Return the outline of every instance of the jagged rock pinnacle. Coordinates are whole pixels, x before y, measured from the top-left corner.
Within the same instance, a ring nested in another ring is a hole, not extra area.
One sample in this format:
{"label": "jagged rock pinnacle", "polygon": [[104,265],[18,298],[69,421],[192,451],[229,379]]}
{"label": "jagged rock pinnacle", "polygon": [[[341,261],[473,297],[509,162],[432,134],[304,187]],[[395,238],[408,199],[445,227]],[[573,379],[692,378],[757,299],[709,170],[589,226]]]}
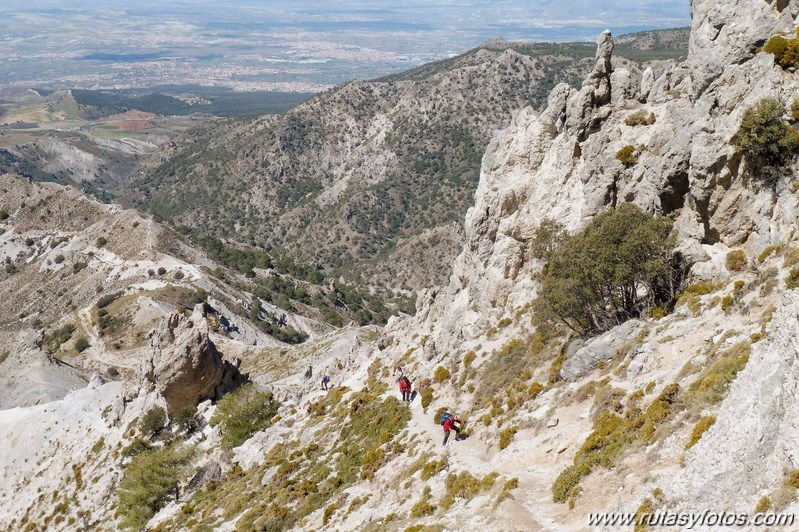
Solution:
{"label": "jagged rock pinnacle", "polygon": [[171,413],[185,406],[193,406],[206,399],[217,399],[225,392],[235,388],[246,380],[246,376],[240,374],[237,367],[224,360],[209,337],[209,327],[205,317],[204,304],[199,304],[194,309],[192,315],[188,317],[176,312],[166,318],[159,328],[153,335],[150,342],[152,355],[142,363],[138,378],[139,389],[155,389],[164,397]]}

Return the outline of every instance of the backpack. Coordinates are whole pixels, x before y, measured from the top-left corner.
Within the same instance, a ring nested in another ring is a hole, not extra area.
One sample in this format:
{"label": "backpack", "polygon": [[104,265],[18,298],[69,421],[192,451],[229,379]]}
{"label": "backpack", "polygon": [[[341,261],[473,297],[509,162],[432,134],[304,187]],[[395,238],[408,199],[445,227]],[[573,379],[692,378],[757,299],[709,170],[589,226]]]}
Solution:
{"label": "backpack", "polygon": [[444,412],[441,416],[440,420],[440,424],[443,426],[449,418],[450,419],[454,419],[454,417],[452,414],[448,412]]}
{"label": "backpack", "polygon": [[403,384],[409,388],[410,388],[411,383],[409,379],[407,377],[403,376],[401,380]]}

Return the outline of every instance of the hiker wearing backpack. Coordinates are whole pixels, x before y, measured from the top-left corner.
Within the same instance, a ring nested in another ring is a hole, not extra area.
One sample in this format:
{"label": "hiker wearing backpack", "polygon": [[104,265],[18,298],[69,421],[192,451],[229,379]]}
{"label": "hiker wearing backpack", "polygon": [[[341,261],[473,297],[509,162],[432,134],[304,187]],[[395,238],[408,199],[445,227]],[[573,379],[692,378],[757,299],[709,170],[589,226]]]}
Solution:
{"label": "hiker wearing backpack", "polygon": [[321,385],[323,390],[326,391],[328,390],[328,384],[331,380],[329,375],[325,375],[321,381]]}
{"label": "hiker wearing backpack", "polygon": [[460,440],[460,433],[463,423],[464,422],[448,412],[446,412],[441,416],[441,420],[440,422],[444,431],[445,437],[444,435],[443,445],[446,445],[451,431],[453,429],[456,433],[455,441]]}
{"label": "hiker wearing backpack", "polygon": [[402,398],[404,402],[410,403],[412,398],[411,388],[412,388],[410,380],[404,375],[399,379],[399,386]]}

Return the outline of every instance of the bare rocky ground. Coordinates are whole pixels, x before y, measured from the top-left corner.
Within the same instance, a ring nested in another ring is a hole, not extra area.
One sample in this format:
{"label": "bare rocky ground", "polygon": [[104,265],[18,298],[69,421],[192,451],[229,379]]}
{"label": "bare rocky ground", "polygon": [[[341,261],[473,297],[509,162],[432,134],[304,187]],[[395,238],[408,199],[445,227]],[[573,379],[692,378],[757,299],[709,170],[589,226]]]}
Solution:
{"label": "bare rocky ground", "polygon": [[[174,312],[140,348],[143,362],[163,352],[174,354],[166,375],[181,375],[195,367],[200,352],[240,353],[242,370],[282,403],[270,424],[231,450],[222,448],[220,427],[207,425],[180,444],[199,450],[191,467],[219,471],[213,481],[193,490],[188,482],[155,513],[147,527],[157,530],[472,530],[586,530],[589,513],[608,511],[797,511],[797,439],[796,342],[799,297],[790,283],[799,255],[795,234],[797,199],[794,167],[783,168],[772,189],[754,184],[730,142],[746,110],[764,97],[788,98],[797,93],[799,78],[774,64],[773,56],[753,51],[777,31],[792,33],[799,15],[799,2],[694,1],[690,58],[659,75],[620,68],[611,71],[612,36],[600,36],[595,68],[579,91],[561,84],[541,113],[525,108],[494,138],[485,154],[475,201],[466,218],[463,249],[447,286],[422,293],[415,317],[393,318],[384,329],[351,327],[317,334],[303,345],[250,347],[242,338],[214,336],[212,320],[197,306],[189,316]],[[120,522],[113,510],[117,484],[131,460],[120,453],[136,436],[137,419],[153,405],[167,404],[163,392],[172,381],[146,380],[140,370],[125,385],[96,378],[58,401],[0,411],[0,434],[14,449],[0,458],[0,525],[10,528],[115,528]],[[529,313],[542,263],[529,255],[531,235],[545,216],[556,216],[574,232],[621,199],[674,219],[680,248],[692,263],[685,289],[672,312],[640,317],[580,343],[538,335]],[[468,438],[442,445],[442,432],[433,415],[445,407],[465,417]],[[409,407],[397,402],[396,379],[400,368],[413,380],[419,395]],[[627,169],[613,156],[623,145],[645,143],[637,164]],[[581,450],[613,449],[587,471],[578,469]],[[636,411],[648,425],[620,433],[615,422]],[[656,115],[655,124],[630,126],[625,119],[641,108]],[[206,392],[198,411],[209,420],[219,407]],[[4,234],[1,248],[18,254],[24,245]],[[143,302],[134,313],[149,324],[152,303]],[[556,490],[570,471],[577,477],[562,496]],[[320,375],[332,375],[331,391],[320,390]],[[743,251],[743,261],[728,261],[732,250]],[[75,293],[76,310],[89,306]]]}

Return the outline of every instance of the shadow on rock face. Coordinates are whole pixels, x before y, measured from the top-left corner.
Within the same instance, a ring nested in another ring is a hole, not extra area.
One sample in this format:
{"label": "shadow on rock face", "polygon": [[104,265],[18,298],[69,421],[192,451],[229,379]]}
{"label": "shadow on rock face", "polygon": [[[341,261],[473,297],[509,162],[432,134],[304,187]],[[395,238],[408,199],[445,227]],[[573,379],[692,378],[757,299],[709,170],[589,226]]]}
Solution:
{"label": "shadow on rock face", "polygon": [[239,360],[234,364],[224,359],[209,336],[209,326],[206,319],[209,308],[203,303],[196,305],[190,317],[176,312],[167,317],[158,329],[152,333],[150,340],[151,355],[141,365],[137,381],[140,389],[156,390],[165,398],[170,414],[186,406],[194,406],[205,400],[216,400],[248,381],[248,375],[239,371]]}

